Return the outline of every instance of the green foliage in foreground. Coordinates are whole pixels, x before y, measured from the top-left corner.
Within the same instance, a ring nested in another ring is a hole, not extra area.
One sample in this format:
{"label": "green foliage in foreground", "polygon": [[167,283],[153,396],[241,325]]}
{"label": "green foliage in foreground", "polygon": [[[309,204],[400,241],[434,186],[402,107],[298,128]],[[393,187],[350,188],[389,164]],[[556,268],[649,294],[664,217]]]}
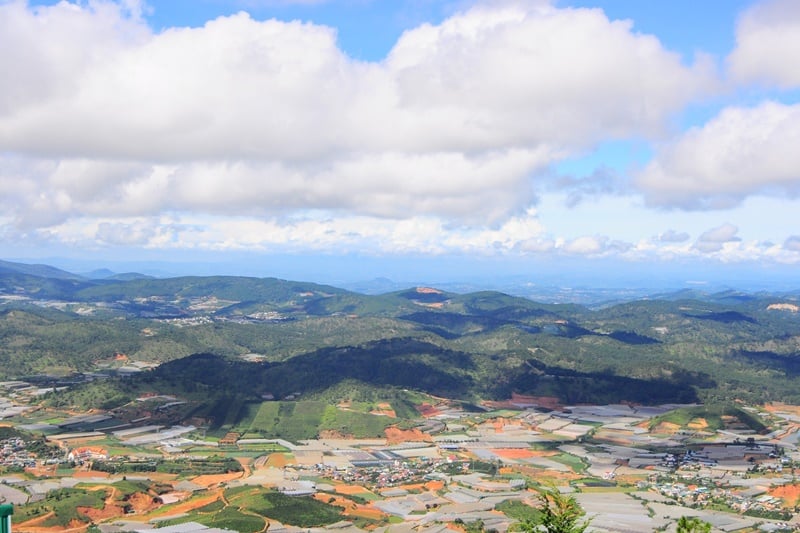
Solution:
{"label": "green foliage in foreground", "polygon": [[589,525],[589,521],[582,518],[584,513],[574,496],[562,494],[556,489],[540,490],[538,498],[540,503],[539,508],[539,517],[523,520],[519,525],[519,530],[528,533],[542,532],[551,533],[583,533]]}
{"label": "green foliage in foreground", "polygon": [[694,517],[688,517],[684,516],[678,519],[676,533],[709,533],[711,530],[711,524]]}

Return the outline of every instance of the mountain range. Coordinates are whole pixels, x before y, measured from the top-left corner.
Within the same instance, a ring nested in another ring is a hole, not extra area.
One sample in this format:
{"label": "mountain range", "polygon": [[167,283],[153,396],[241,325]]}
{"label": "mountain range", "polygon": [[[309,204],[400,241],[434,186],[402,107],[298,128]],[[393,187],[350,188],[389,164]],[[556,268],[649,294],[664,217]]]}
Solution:
{"label": "mountain range", "polygon": [[[430,287],[412,287],[381,294],[362,294],[327,285],[278,279],[223,276],[164,278],[106,272],[79,275],[42,265],[0,262],[0,378],[49,377],[104,371],[115,358],[159,367],[124,383],[130,395],[156,381],[176,387],[237,392],[247,398],[293,395],[332,399],[343,390],[362,389],[362,396],[380,390],[411,390],[473,402],[508,399],[515,394],[553,397],[564,403],[680,403],[737,399],[800,401],[800,293],[766,293],[677,291],[595,308],[574,304],[546,304],[489,290],[461,294]],[[107,405],[110,398],[126,398],[118,389],[103,395],[113,381],[83,386],[96,392],[82,396]]]}

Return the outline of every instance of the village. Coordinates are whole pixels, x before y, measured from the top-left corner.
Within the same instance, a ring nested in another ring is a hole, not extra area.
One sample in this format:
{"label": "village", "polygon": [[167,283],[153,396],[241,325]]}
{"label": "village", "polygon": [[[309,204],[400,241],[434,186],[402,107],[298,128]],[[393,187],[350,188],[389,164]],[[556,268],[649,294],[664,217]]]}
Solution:
{"label": "village", "polygon": [[[453,524],[480,524],[485,530],[506,531],[519,519],[513,510],[536,505],[536,489],[545,486],[573,495],[585,511],[592,531],[669,531],[681,516],[695,516],[712,525],[715,531],[792,531],[800,528],[800,489],[794,473],[800,462],[797,446],[800,409],[781,405],[745,408],[771,420],[771,432],[759,435],[732,422],[726,429],[708,430],[699,419],[682,428],[653,419],[688,406],[668,405],[647,407],[626,405],[580,406],[544,409],[525,396],[489,406],[479,418],[446,401],[424,408],[425,419],[413,430],[389,429],[383,439],[321,438],[292,442],[280,439],[249,438],[235,432],[211,439],[201,426],[148,423],[121,428],[111,413],[95,412],[42,422],[31,401],[42,389],[23,382],[6,382],[1,414],[8,425],[43,436],[37,453],[16,435],[0,441],[0,462],[5,472],[0,480],[0,499],[26,509],[62,489],[110,487],[122,481],[148,483],[150,498],[132,498],[115,513],[108,503],[85,524],[106,532],[147,531],[166,524],[178,531],[197,531],[179,523],[237,487],[267,489],[292,497],[308,497],[344,508],[342,520],[314,530],[362,531],[366,520],[373,524],[367,529],[387,531],[440,531]],[[45,522],[38,516],[15,523],[15,530],[41,532]],[[181,398],[164,395],[142,399],[165,409],[182,404]],[[306,531],[310,529],[262,517],[270,531]],[[199,530],[208,527],[189,520]]]}

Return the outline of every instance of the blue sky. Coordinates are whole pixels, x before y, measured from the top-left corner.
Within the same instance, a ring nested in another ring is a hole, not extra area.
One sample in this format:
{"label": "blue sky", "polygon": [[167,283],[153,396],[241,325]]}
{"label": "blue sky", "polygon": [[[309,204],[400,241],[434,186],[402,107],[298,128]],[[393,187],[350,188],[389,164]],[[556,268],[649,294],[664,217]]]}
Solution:
{"label": "blue sky", "polygon": [[8,259],[94,262],[123,268],[143,259],[186,270],[200,262],[223,272],[333,279],[412,275],[478,277],[564,269],[565,277],[617,272],[673,272],[675,280],[695,278],[694,273],[794,280],[800,252],[800,5],[793,0],[725,0],[657,2],[630,0],[213,0],[0,1],[0,71],[11,74],[0,88],[0,256]]}

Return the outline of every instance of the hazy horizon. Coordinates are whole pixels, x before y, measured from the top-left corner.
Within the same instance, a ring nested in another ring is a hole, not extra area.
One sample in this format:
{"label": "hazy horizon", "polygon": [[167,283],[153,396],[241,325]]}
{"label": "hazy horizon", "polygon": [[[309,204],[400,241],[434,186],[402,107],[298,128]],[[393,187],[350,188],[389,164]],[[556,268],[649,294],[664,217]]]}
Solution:
{"label": "hazy horizon", "polygon": [[237,257],[197,258],[193,261],[173,262],[154,259],[137,261],[81,259],[57,257],[43,258],[2,258],[9,261],[31,264],[45,264],[77,274],[86,275],[106,269],[116,274],[137,273],[161,278],[184,276],[238,276],[283,279],[326,284],[369,293],[381,292],[380,288],[385,285],[387,291],[417,285],[428,285],[460,292],[479,290],[498,290],[518,295],[540,294],[557,289],[589,292],[599,296],[593,300],[601,301],[603,292],[631,293],[640,296],[689,289],[712,293],[725,290],[782,292],[800,290],[792,269],[777,269],[765,275],[763,267],[749,269],[736,264],[721,269],[718,264],[670,266],[656,269],[651,265],[604,261],[595,265],[576,261],[566,264],[562,261],[536,264],[461,257],[436,258],[424,257],[387,258],[330,256],[324,257],[242,255]]}

